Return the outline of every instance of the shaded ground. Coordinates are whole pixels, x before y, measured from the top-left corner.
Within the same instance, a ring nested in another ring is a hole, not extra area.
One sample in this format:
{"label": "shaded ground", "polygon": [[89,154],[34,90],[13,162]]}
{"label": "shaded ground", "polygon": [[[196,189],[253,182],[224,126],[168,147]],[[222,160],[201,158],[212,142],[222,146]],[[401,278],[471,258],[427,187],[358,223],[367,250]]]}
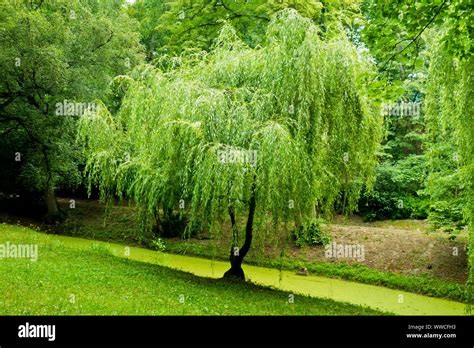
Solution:
{"label": "shaded ground", "polygon": [[[447,234],[432,231],[430,225],[424,221],[414,220],[380,221],[366,224],[358,217],[345,218],[337,217],[334,223],[324,227],[331,235],[334,242],[338,245],[358,245],[364,247],[364,260],[357,258],[329,258],[325,256],[325,249],[320,246],[313,246],[300,248],[290,242],[285,253],[293,258],[310,262],[319,261],[354,264],[361,263],[375,269],[394,272],[405,275],[427,275],[446,280],[464,283],[467,276],[466,232],[462,232],[455,240],[450,240]],[[105,205],[92,200],[75,200],[73,209],[69,198],[59,199],[60,206],[68,212],[68,218],[64,224],[53,226],[43,225],[42,228],[53,232],[88,238],[115,241],[133,245],[146,245],[154,237],[151,235],[142,235],[137,228],[137,210],[125,204],[112,206],[106,213]],[[177,238],[167,240],[167,244],[179,244],[184,243],[215,250],[217,256],[226,257],[229,249],[229,239],[230,223],[223,223],[224,235],[219,241],[208,240],[204,234],[188,241]],[[247,257],[261,257],[263,254],[276,259],[281,253],[281,248],[268,245],[259,246],[255,244]],[[20,218],[22,224],[38,223],[37,221]],[[17,222],[10,216],[3,216],[3,221]]]}
{"label": "shaded ground", "polygon": [[[467,235],[464,231],[454,240],[450,240],[448,234],[432,231],[428,223],[424,221],[412,220],[406,220],[370,223],[363,223],[356,217],[346,220],[344,224],[338,223],[325,225],[324,229],[332,236],[332,243],[345,246],[356,246],[363,247],[363,260],[359,257],[326,257],[326,249],[321,246],[307,246],[300,248],[293,243],[287,246],[285,253],[295,259],[311,262],[321,261],[328,262],[354,264],[360,263],[378,270],[394,272],[405,275],[425,275],[465,284],[467,277]],[[249,253],[249,257],[261,257],[262,250],[267,255],[277,259],[280,254],[280,249],[268,245],[263,248],[254,248]],[[223,250],[226,256],[229,249],[229,237],[227,236],[218,241],[218,250]],[[191,243],[210,248],[214,241],[198,238],[191,239]],[[177,244],[188,243],[176,237],[172,242]],[[226,231],[230,230],[228,223],[225,227]]]}

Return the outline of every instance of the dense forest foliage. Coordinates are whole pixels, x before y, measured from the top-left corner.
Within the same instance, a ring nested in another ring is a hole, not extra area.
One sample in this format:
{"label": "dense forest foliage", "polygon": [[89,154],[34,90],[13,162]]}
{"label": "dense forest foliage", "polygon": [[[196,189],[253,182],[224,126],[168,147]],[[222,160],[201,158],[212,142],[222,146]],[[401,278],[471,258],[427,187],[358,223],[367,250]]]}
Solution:
{"label": "dense forest foliage", "polygon": [[6,209],[18,194],[50,223],[68,218],[55,202],[57,193],[99,192],[102,199],[123,198],[140,207],[142,227],[164,233],[167,225],[186,235],[204,229],[219,235],[219,224],[227,218],[233,224],[232,273],[240,275],[240,265],[253,240],[273,240],[279,244],[295,228],[308,228],[321,218],[329,219],[337,214],[358,214],[367,221],[404,218],[427,219],[454,238],[463,229],[469,229],[473,249],[472,224],[474,220],[474,127],[473,110],[472,3],[468,0],[421,0],[399,1],[354,0],[328,1],[304,0],[136,0],[76,0],[7,0],[0,3],[0,64],[2,77],[0,83],[0,205]]}

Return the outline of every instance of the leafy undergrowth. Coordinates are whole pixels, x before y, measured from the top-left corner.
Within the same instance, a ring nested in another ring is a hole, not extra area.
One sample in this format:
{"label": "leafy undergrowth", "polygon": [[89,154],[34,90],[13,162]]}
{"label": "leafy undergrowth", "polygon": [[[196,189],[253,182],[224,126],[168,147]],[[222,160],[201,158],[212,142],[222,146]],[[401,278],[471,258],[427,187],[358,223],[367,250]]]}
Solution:
{"label": "leafy undergrowth", "polygon": [[385,313],[367,308],[333,301],[296,295],[293,303],[289,303],[288,293],[243,282],[232,282],[198,277],[190,274],[158,266],[113,257],[105,247],[94,247],[89,250],[79,250],[67,247],[60,242],[51,240],[48,236],[35,233],[27,228],[2,224],[0,228],[0,243],[31,244],[38,244],[38,261],[22,258],[3,258],[0,263],[0,315],[7,315],[380,315]]}

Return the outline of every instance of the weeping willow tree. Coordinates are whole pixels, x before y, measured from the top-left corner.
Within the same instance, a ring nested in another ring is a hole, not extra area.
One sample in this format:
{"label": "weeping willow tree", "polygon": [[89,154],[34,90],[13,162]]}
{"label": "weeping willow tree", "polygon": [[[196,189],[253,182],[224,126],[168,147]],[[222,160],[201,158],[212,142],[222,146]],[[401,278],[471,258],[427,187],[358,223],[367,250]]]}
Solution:
{"label": "weeping willow tree", "polygon": [[426,94],[426,112],[428,135],[428,155],[430,167],[430,172],[427,183],[428,192],[431,197],[433,212],[435,219],[443,219],[449,222],[457,219],[469,229],[469,244],[468,248],[469,272],[467,284],[468,294],[471,305],[474,298],[473,288],[474,284],[474,233],[473,228],[474,214],[474,78],[473,74],[474,60],[468,45],[465,54],[448,54],[449,43],[446,39],[446,34],[441,33],[434,44],[432,50],[428,84]]}
{"label": "weeping willow tree", "polygon": [[222,235],[222,223],[229,218],[232,228],[230,259],[231,266],[225,277],[244,278],[242,262],[253,240],[270,240],[275,233],[288,234],[289,227],[302,224],[314,217],[316,207],[321,213],[330,213],[343,191],[349,210],[354,208],[362,185],[371,183],[376,151],[381,135],[381,114],[368,100],[364,82],[373,74],[370,60],[354,47],[341,31],[331,39],[322,39],[312,21],[301,16],[294,10],[284,10],[275,16],[268,27],[265,46],[253,49],[248,47],[237,36],[232,27],[224,26],[212,52],[187,59],[177,59],[164,70],[149,65],[138,68],[129,76],[118,76],[114,82],[117,92],[123,96],[120,110],[112,115],[104,106],[81,120],[80,137],[87,159],[86,171],[90,184],[99,185],[102,197],[114,195],[131,199],[144,210],[144,219],[165,210],[185,206],[189,219],[186,231],[193,229],[209,231],[213,237]]}

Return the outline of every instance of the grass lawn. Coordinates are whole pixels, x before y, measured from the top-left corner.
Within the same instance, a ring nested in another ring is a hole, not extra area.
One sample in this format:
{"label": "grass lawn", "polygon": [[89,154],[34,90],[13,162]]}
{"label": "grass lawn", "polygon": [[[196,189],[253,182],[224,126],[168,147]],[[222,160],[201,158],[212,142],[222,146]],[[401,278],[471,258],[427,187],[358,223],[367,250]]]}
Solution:
{"label": "grass lawn", "polygon": [[[305,267],[309,270],[310,274],[353,281],[392,288],[419,294],[465,302],[469,301],[465,283],[467,272],[466,241],[465,232],[453,241],[438,233],[428,233],[429,225],[422,221],[414,220],[382,221],[366,224],[356,217],[348,219],[338,217],[334,223],[327,226],[335,242],[349,244],[364,243],[366,254],[366,262],[352,262],[348,260],[328,261],[324,256],[324,247],[316,246],[300,248],[290,245],[286,257],[280,257],[279,248],[261,248],[254,244],[245,259],[245,263],[264,267],[278,268],[294,271],[298,268]],[[38,225],[41,230],[77,237],[114,242],[127,245],[153,248],[151,241],[155,236],[141,234],[136,221],[138,213],[135,208],[124,203],[112,205],[104,215],[105,206],[94,200],[76,200],[75,209],[69,209],[69,199],[62,198],[58,200],[62,209],[68,212],[68,218],[65,223],[56,225],[39,224],[35,219],[9,218],[0,214],[0,221]],[[165,238],[166,251],[177,254],[191,255],[227,261],[230,238],[226,235],[215,241],[198,237],[185,240],[178,238]],[[453,246],[459,250],[459,256],[453,256]],[[227,224],[223,224],[226,234],[230,228]]]}
{"label": "grass lawn", "polygon": [[52,241],[47,235],[37,233],[27,228],[3,224],[0,227],[0,244],[38,244],[38,261],[22,258],[0,258],[0,315],[380,315],[384,313],[370,309],[323,299],[296,296],[293,303],[288,302],[288,293],[254,285],[249,283],[235,283],[198,277],[182,272],[162,267],[114,257],[105,250],[98,247],[87,250],[79,250],[67,247],[61,242]]}

